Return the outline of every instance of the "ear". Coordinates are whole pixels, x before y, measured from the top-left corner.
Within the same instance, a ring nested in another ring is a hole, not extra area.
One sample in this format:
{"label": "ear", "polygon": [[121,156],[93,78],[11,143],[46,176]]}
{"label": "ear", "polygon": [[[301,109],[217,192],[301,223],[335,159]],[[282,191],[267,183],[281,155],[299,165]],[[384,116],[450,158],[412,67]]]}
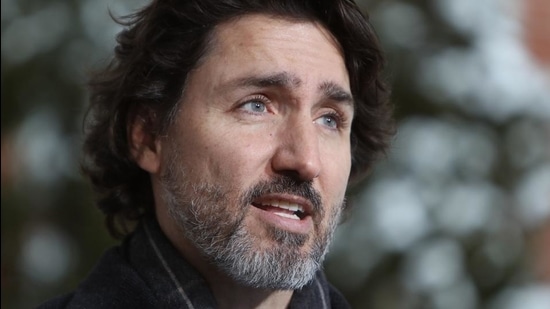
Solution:
{"label": "ear", "polygon": [[133,159],[136,163],[140,167],[151,174],[159,173],[161,154],[161,144],[159,139],[155,137],[153,133],[149,130],[150,126],[150,122],[139,115],[136,115],[129,126],[129,141],[130,153]]}

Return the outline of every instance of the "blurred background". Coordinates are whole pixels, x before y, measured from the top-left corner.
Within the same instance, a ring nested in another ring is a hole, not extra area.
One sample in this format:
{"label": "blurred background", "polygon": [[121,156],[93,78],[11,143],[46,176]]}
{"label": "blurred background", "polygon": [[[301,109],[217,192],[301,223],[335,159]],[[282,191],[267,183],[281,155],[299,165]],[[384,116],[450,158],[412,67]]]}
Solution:
{"label": "blurred background", "polygon": [[[397,106],[398,131],[389,158],[376,166],[371,177],[349,191],[353,212],[340,227],[324,267],[330,280],[345,294],[355,308],[394,309],[440,308],[445,309],[550,309],[550,1],[544,0],[358,0],[361,7],[369,13],[388,56],[387,78],[393,86],[393,100]],[[73,289],[92,267],[106,247],[117,243],[109,238],[88,186],[80,175],[78,163],[81,143],[81,121],[86,105],[86,74],[108,62],[119,27],[109,19],[109,10],[116,16],[127,14],[143,5],[146,1],[99,0],[1,0],[1,308],[32,308],[53,296]]]}

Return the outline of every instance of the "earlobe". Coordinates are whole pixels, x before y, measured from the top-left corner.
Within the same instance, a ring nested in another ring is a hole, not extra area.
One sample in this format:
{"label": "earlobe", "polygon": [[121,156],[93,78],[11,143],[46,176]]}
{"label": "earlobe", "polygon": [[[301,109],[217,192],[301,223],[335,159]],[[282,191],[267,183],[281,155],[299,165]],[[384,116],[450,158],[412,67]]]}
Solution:
{"label": "earlobe", "polygon": [[146,120],[141,117],[137,116],[129,127],[130,130],[129,135],[129,141],[130,153],[136,164],[149,173],[154,174],[158,172],[160,164],[160,150],[161,148],[160,141],[147,130],[147,125]]}

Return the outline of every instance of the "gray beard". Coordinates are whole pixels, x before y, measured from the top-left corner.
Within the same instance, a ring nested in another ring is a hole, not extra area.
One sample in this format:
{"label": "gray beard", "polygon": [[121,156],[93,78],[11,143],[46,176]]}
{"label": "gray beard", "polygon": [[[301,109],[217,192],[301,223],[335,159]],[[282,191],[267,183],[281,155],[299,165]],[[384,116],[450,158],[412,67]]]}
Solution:
{"label": "gray beard", "polygon": [[[298,182],[288,177],[281,176],[269,182],[261,182],[246,192],[241,193],[238,199],[231,200],[230,188],[226,189],[210,184],[190,184],[185,181],[184,172],[171,164],[162,175],[161,180],[164,201],[172,218],[190,241],[194,244],[208,261],[234,280],[247,287],[278,290],[292,290],[301,288],[311,281],[320,268],[326,254],[345,201],[333,208],[327,226],[323,228],[319,223],[325,215],[320,196],[309,182]],[[259,248],[262,240],[248,231],[243,223],[248,208],[254,199],[266,193],[290,193],[308,198],[312,202],[316,216],[314,222],[316,235],[306,235],[293,233],[270,226],[265,226],[269,236],[278,245]],[[225,204],[235,204],[239,206],[236,213],[229,212]],[[315,237],[312,247],[306,252],[304,246],[310,237]]]}

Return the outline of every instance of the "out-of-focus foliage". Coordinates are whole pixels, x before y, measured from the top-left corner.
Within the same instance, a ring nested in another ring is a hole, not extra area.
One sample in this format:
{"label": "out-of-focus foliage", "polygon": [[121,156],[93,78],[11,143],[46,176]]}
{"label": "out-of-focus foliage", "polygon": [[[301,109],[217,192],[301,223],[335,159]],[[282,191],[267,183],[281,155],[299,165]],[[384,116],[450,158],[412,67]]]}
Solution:
{"label": "out-of-focus foliage", "polygon": [[[354,213],[341,227],[326,266],[329,276],[345,293],[356,308],[434,308],[449,309],[486,308],[527,309],[550,308],[549,258],[543,259],[541,246],[550,247],[548,232],[544,241],[535,242],[549,225],[550,207],[550,64],[545,67],[537,63],[525,46],[522,21],[528,1],[502,1],[450,0],[412,1],[370,1],[364,4],[369,11],[389,58],[389,76],[394,88],[393,99],[397,105],[398,133],[388,160],[378,166],[370,179],[353,193]],[[541,9],[550,2],[537,1]],[[540,28],[550,24],[541,19]]]}
{"label": "out-of-focus foliage", "polygon": [[86,105],[86,74],[95,67],[105,63],[114,45],[115,35],[121,29],[109,18],[109,8],[115,15],[126,14],[140,4],[135,1],[100,1],[96,0],[32,1],[1,0],[2,43],[2,112],[2,197],[1,220],[2,232],[1,250],[2,258],[2,308],[31,308],[48,298],[73,289],[93,266],[105,248],[114,243],[107,235],[100,212],[95,208],[89,186],[83,180],[79,172],[79,156],[81,144],[81,124]]}
{"label": "out-of-focus foliage", "polygon": [[[541,68],[525,48],[522,19],[524,0],[470,0],[390,1],[372,0],[359,2],[371,16],[388,56],[388,78],[392,84],[399,131],[388,159],[377,166],[369,179],[351,190],[352,213],[340,228],[325,266],[329,278],[344,292],[355,308],[445,308],[534,309],[550,307],[550,273],[541,252],[547,250],[550,208],[550,68]],[[78,161],[81,142],[81,122],[86,106],[86,72],[108,61],[119,27],[109,19],[108,8],[115,15],[127,14],[145,1],[69,0],[30,1],[1,0],[2,49],[2,248],[2,308],[29,308],[57,294],[69,291],[85,276],[105,248],[115,243],[108,237],[88,186],[79,175]]]}

